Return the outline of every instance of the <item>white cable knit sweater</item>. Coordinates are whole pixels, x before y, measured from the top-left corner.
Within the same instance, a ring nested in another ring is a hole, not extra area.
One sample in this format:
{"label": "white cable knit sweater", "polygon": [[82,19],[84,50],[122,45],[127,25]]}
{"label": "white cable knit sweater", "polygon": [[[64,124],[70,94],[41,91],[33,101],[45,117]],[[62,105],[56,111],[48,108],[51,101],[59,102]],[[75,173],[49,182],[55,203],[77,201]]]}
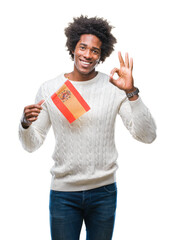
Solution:
{"label": "white cable knit sweater", "polygon": [[[147,107],[145,106],[140,97],[134,101],[129,101],[126,96],[125,92],[119,89],[109,82],[109,76],[100,72],[93,79],[86,81],[71,81],[71,82],[89,105],[91,109],[79,118],[70,124],[50,99],[43,105],[43,109],[38,118],[28,129],[24,129],[20,123],[19,130],[19,137],[24,149],[30,152],[37,150],[42,144],[51,125],[52,125],[56,141],[54,153],[53,152],[54,165],[51,170],[52,178],[51,189],[61,191],[75,191],[86,190],[98,187],[112,183],[116,181],[116,169],[118,168],[117,161],[118,154],[115,145],[114,133],[115,125],[115,120],[118,113],[121,117],[124,124],[135,139],[145,143],[151,143],[156,137],[156,127],[153,119]],[[36,103],[43,99],[45,99],[56,91],[67,79],[62,74],[56,78],[46,82],[41,86],[36,97]]]}

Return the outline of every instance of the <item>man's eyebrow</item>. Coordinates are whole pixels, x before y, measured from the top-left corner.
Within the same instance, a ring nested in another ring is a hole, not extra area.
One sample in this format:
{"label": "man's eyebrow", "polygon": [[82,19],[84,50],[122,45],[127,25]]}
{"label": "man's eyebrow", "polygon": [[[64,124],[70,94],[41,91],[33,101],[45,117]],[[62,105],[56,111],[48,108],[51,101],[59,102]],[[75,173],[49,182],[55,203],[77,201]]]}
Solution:
{"label": "man's eyebrow", "polygon": [[99,51],[101,51],[100,48],[94,47],[91,48],[98,50]]}
{"label": "man's eyebrow", "polygon": [[80,45],[82,45],[86,46],[88,45],[84,43],[80,43]]}

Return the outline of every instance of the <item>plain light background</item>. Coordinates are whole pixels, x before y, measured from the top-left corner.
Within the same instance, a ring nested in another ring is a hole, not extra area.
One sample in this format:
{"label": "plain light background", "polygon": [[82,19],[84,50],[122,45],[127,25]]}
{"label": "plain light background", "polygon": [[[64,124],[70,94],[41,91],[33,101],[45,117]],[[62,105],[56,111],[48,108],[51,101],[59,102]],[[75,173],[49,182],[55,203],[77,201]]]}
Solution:
{"label": "plain light background", "polygon": [[[151,112],[157,124],[157,140],[151,144],[144,144],[134,140],[118,117],[116,123],[116,146],[119,153],[118,163],[119,167],[117,173],[118,199],[113,239],[124,240],[132,239],[136,240],[175,239],[174,225],[175,221],[175,193],[174,189],[175,179],[175,162],[174,151],[175,119],[174,108],[175,88],[174,63],[175,49],[174,44],[175,40],[174,27],[175,18],[173,1],[149,0],[145,1],[133,0],[83,1],[29,0],[7,0],[0,3],[0,90],[1,115],[0,132],[1,146],[0,167],[0,190],[1,194],[0,201],[0,239],[7,240],[11,239],[26,240],[50,239],[49,218],[49,191],[51,178],[50,169],[54,163],[51,157],[54,147],[54,137],[51,129],[42,147],[37,151],[31,154],[23,150],[18,138],[18,127],[24,106],[28,105],[33,103],[38,89],[43,82],[55,77],[62,72],[68,72],[72,70],[73,64],[65,47],[64,29],[73,18],[81,15],[96,16],[106,18],[115,27],[112,32],[119,42],[115,45],[115,52],[102,64],[98,66],[97,70],[109,74],[113,67],[119,66],[117,52],[121,51],[123,55],[127,52],[134,60],[134,68],[133,73],[136,85],[140,90],[140,96]],[[85,226],[83,225],[81,235],[81,240],[85,239]]]}

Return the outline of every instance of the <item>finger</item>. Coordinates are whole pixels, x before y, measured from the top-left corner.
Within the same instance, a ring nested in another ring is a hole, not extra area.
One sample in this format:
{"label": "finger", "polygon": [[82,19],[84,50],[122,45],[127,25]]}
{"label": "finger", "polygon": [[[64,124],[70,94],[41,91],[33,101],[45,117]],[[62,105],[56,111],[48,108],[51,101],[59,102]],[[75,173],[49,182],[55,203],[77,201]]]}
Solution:
{"label": "finger", "polygon": [[125,56],[125,65],[128,69],[129,67],[129,60],[128,53],[126,53]]}
{"label": "finger", "polygon": [[130,58],[130,68],[132,72],[133,69],[133,58]]}
{"label": "finger", "polygon": [[117,73],[118,75],[119,69],[117,68],[113,68],[115,69],[112,69],[110,73],[110,77],[113,78],[114,74]]}
{"label": "finger", "polygon": [[36,112],[40,112],[41,109],[42,111],[42,107],[38,104],[31,104],[33,105],[26,106],[24,109],[24,113],[35,111]]}
{"label": "finger", "polygon": [[26,119],[28,119],[32,117],[38,117],[39,114],[37,113],[31,112],[33,113],[29,113],[25,115]]}
{"label": "finger", "polygon": [[115,85],[114,81],[111,77],[109,80],[109,82],[114,85]]}
{"label": "finger", "polygon": [[24,108],[25,109],[29,109],[36,108],[36,107],[41,109],[41,106],[37,104],[31,104],[33,105],[29,105]]}
{"label": "finger", "polygon": [[120,64],[120,68],[121,67],[125,66],[125,64],[120,51],[119,53],[118,51],[118,56]]}
{"label": "finger", "polygon": [[40,101],[37,105],[41,105],[45,100],[44,99]]}
{"label": "finger", "polygon": [[36,104],[29,105],[24,108],[24,109],[28,109],[37,108],[42,109],[41,104],[46,100],[42,100]]}
{"label": "finger", "polygon": [[33,117],[28,119],[27,120],[27,121],[32,122],[36,121],[37,119],[37,117]]}
{"label": "finger", "polygon": [[40,113],[41,110],[37,108],[34,108],[30,109],[25,109],[24,112],[25,115],[29,114],[33,112],[36,113]]}
{"label": "finger", "polygon": [[43,110],[42,105],[45,101],[46,100],[42,100],[36,104],[36,107],[42,110],[42,108]]}

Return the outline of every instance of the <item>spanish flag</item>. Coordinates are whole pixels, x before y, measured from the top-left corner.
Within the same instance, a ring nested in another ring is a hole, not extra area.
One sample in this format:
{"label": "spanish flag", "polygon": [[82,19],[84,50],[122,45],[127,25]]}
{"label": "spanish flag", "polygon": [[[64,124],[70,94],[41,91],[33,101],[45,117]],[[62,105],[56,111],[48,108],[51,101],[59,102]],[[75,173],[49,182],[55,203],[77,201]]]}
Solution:
{"label": "spanish flag", "polygon": [[77,90],[69,80],[67,80],[51,97],[51,98],[53,102],[56,106],[66,118],[70,123],[71,123],[85,113],[90,110],[90,107],[89,106]]}

